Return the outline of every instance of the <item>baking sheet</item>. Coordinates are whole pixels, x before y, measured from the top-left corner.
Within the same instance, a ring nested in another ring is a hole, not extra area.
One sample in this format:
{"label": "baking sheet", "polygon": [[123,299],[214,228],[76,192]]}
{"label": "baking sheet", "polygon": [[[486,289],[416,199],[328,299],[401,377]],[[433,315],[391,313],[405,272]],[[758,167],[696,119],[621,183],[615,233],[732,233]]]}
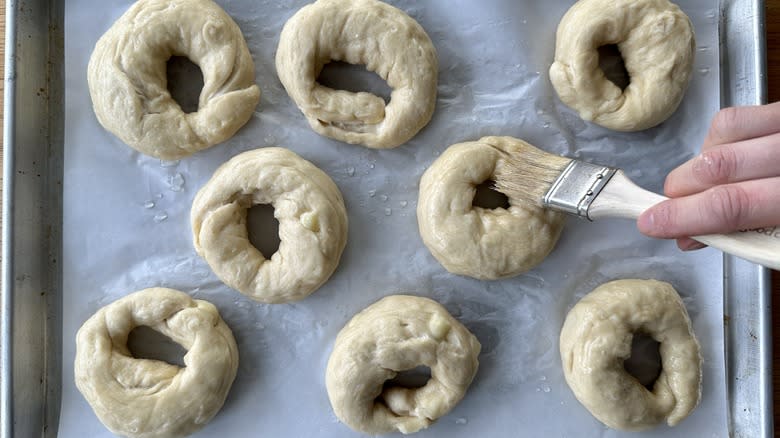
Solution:
{"label": "baking sheet", "polygon": [[[585,123],[556,100],[545,72],[552,60],[555,28],[570,1],[523,2],[496,0],[483,9],[468,1],[390,1],[417,19],[432,37],[440,58],[439,101],[433,120],[413,141],[392,151],[374,151],[329,140],[313,133],[276,78],[273,58],[281,25],[306,1],[219,2],[242,28],[255,61],[257,81],[263,93],[254,118],[231,141],[179,162],[163,162],[134,152],[100,127],[92,112],[86,84],[86,67],[94,42],[131,3],[115,0],[94,4],[79,0],[66,3],[66,112],[64,213],[63,383],[60,436],[109,436],[76,389],[72,379],[75,331],[98,308],[130,292],[149,286],[171,286],[215,303],[237,338],[241,357],[237,379],[223,409],[197,436],[255,436],[258,429],[270,436],[356,436],[333,417],[324,387],[324,369],[335,335],[353,314],[381,297],[395,293],[409,293],[436,298],[475,333],[483,345],[479,372],[464,401],[421,436],[514,436],[518,430],[555,435],[622,436],[598,423],[579,405],[563,381],[556,339],[567,310],[596,285],[613,278],[656,278],[672,282],[685,298],[705,357],[703,404],[674,430],[664,426],[639,436],[727,436],[723,339],[722,266],[720,254],[711,250],[681,255],[671,243],[641,238],[630,221],[583,222],[571,219],[555,252],[537,269],[514,279],[486,282],[450,275],[432,258],[419,237],[415,215],[418,181],[425,169],[448,145],[489,135],[514,135],[551,151],[622,167],[641,185],[659,191],[664,173],[695,153],[704,136],[710,117],[719,107],[717,2],[696,0],[679,2],[692,19],[697,32],[696,70],[686,98],[674,117],[658,128],[635,134],[616,133]],[[195,192],[221,163],[242,151],[270,145],[286,146],[319,166],[334,179],[345,197],[350,223],[348,244],[336,274],[319,291],[300,303],[270,306],[255,303],[223,285],[192,249],[188,211]]]}

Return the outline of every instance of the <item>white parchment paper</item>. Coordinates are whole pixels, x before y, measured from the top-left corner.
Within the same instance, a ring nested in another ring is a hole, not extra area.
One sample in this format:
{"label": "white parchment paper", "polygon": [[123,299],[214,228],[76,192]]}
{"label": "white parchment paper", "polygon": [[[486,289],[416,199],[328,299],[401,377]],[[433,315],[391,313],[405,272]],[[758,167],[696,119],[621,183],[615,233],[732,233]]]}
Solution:
{"label": "white parchment paper", "polygon": [[[218,0],[243,30],[256,66],[256,79],[263,93],[253,118],[232,140],[179,162],[164,163],[133,151],[100,127],[93,113],[86,80],[87,63],[96,40],[132,3],[127,0],[68,0],[66,7],[66,108],[64,252],[63,392],[59,432],[62,437],[110,437],[74,386],[75,331],[101,306],[139,289],[154,286],[174,287],[215,303],[235,335],[240,349],[240,369],[224,408],[196,437],[337,437],[358,436],[333,416],[324,385],[325,366],[336,334],[352,315],[381,297],[401,292],[436,298],[473,331],[482,343],[479,372],[464,400],[453,411],[418,437],[600,436],[727,437],[723,333],[721,256],[711,249],[684,255],[670,242],[643,238],[630,221],[587,222],[571,219],[556,250],[541,266],[525,275],[502,281],[479,281],[448,274],[433,258],[420,240],[415,216],[418,182],[423,172],[448,145],[489,135],[513,135],[547,150],[623,168],[640,184],[659,192],[665,174],[697,151],[719,102],[717,1],[713,0],[680,0],[680,5],[691,17],[697,33],[696,66],[690,88],[677,114],[658,128],[631,134],[617,133],[586,123],[557,100],[546,74],[553,57],[555,28],[572,1],[458,0],[390,0],[418,20],[431,36],[441,61],[437,110],[430,124],[407,145],[379,152],[326,139],[312,132],[277,80],[273,59],[281,26],[307,0]],[[344,195],[349,216],[349,240],[339,267],[329,282],[303,302],[284,305],[261,305],[224,286],[192,248],[189,213],[194,194],[220,164],[244,150],[273,145],[288,147],[320,167],[334,179]],[[582,296],[604,281],[619,278],[654,278],[672,282],[685,298],[704,354],[703,399],[697,410],[677,428],[661,427],[642,434],[625,434],[605,428],[578,403],[563,380],[557,340],[565,314]]]}

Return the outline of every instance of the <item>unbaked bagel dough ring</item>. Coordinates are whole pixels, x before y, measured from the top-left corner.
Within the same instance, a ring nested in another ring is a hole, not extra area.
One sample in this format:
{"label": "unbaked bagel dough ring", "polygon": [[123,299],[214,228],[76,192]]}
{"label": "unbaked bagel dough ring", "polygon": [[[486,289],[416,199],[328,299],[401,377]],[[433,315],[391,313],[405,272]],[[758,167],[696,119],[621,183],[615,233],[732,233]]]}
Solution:
{"label": "unbaked bagel dough ring", "polygon": [[[435,49],[429,37],[418,23],[401,10],[377,0],[319,0],[300,9],[285,25],[282,31],[276,57],[277,72],[284,87],[306,117],[311,127],[319,134],[352,144],[360,144],[373,148],[392,148],[407,142],[430,121],[435,107],[437,87],[438,63]],[[384,79],[392,89],[390,102],[386,105],[381,97],[365,92],[356,93],[328,88],[315,82],[323,67],[331,61],[341,61],[364,66]]]}
{"label": "unbaked bagel dough ring", "polygon": [[[128,9],[97,42],[88,65],[88,82],[95,113],[101,125],[131,147],[145,154],[165,160],[179,159],[226,140],[250,119],[259,100],[260,92],[254,81],[254,65],[241,31],[234,21],[212,0],[139,0]],[[199,99],[198,112],[185,114],[167,89],[166,62],[171,56],[185,56],[200,67],[204,83]]]}
{"label": "unbaked bagel dough ring", "polygon": [[[682,100],[692,72],[695,48],[693,27],[689,19],[678,6],[666,0],[580,0],[571,7],[559,23],[556,38],[555,60],[550,69],[550,79],[562,102],[576,110],[583,119],[617,131],[637,131],[656,126],[671,116]],[[599,66],[598,47],[617,43],[631,81],[624,91],[609,80]]]}
{"label": "unbaked bagel dough ring", "polygon": [[[287,149],[273,147],[253,150],[237,155],[218,168],[211,178],[198,192],[193,202],[191,217],[194,245],[196,250],[207,262],[218,277],[229,286],[258,301],[266,303],[281,303],[303,299],[322,285],[336,269],[347,239],[347,217],[342,195],[333,181],[320,169]],[[252,205],[271,204],[279,224],[280,245],[269,261],[250,243],[246,223],[247,211]]]}
{"label": "unbaked bagel dough ring", "polygon": [[[464,396],[478,369],[478,357],[481,347],[475,336],[435,301],[422,297],[395,295],[383,298],[355,315],[339,333],[327,365],[326,386],[331,404],[337,417],[354,430],[369,434],[382,434],[397,431],[408,434],[427,427],[454,407]],[[383,387],[384,383],[403,371],[425,365],[431,369],[431,377],[425,386],[413,389],[396,386]]]}
{"label": "unbaked bagel dough ring", "polygon": [[[617,280],[602,285],[581,299],[572,309],[567,316],[560,335],[560,351],[565,379],[579,401],[600,421],[611,428],[630,431],[648,430],[665,420],[672,427],[687,417],[700,401],[702,377],[700,347],[694,335],[689,317],[681,298],[669,283],[651,280]],[[631,354],[633,335],[638,332],[647,334],[660,343],[662,371],[650,391],[625,370],[623,363]]]}
{"label": "unbaked bagel dough ring", "polygon": [[[74,369],[76,385],[102,423],[115,434],[136,438],[165,438],[186,436],[204,427],[221,408],[236,375],[238,363],[238,349],[231,331],[221,318],[216,308],[208,302],[194,299],[180,291],[164,288],[149,288],[130,294],[100,309],[82,325],[77,334]],[[134,358],[127,346],[128,334],[138,326],[147,326],[172,339],[188,351],[183,359],[185,366],[180,367],[157,360]]]}
{"label": "unbaked bagel dough ring", "polygon": [[553,249],[559,237],[565,221],[564,214],[545,209],[508,196],[509,208],[486,209],[472,205],[477,185],[492,179],[505,163],[504,153],[520,155],[534,147],[524,141],[509,137],[485,137],[477,141],[451,145],[430,167],[421,178],[417,214],[420,233],[425,244],[434,256],[449,272],[481,279],[494,279],[510,277],[529,270],[541,262]]}

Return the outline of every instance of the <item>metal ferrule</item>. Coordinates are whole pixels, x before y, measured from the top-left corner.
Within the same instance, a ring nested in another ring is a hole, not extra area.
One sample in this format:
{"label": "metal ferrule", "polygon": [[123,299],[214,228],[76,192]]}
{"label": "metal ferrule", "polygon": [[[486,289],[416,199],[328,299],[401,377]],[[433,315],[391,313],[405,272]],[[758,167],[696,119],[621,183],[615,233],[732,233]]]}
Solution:
{"label": "metal ferrule", "polygon": [[588,163],[582,161],[572,160],[561,173],[544,197],[543,202],[544,206],[591,220],[588,213],[591,204],[618,169]]}

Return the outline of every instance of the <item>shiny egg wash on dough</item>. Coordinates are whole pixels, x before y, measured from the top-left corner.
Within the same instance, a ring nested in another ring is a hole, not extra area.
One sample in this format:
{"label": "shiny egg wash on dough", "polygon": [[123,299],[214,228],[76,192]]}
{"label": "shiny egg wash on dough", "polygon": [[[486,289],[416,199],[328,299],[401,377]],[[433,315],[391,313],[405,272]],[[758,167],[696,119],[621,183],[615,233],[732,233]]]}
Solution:
{"label": "shiny egg wash on dough", "polygon": [[[701,400],[702,360],[699,344],[694,334],[689,316],[679,295],[671,285],[662,281],[626,279],[609,282],[598,287],[579,301],[567,315],[560,336],[560,351],[565,379],[577,399],[600,421],[611,428],[629,431],[647,430],[665,421],[669,426],[675,426],[690,414]],[[630,356],[633,337],[635,333],[645,333],[660,343],[662,370],[651,389],[647,389],[624,369],[622,362]]]}
{"label": "shiny egg wash on dough", "polygon": [[451,273],[487,280],[511,277],[527,271],[541,263],[555,246],[565,223],[566,214],[545,209],[513,197],[508,197],[509,208],[486,209],[472,205],[477,185],[494,178],[504,164],[504,154],[512,154],[522,158],[523,153],[536,148],[524,141],[510,137],[485,137],[479,140],[452,145],[425,171],[420,183],[417,217],[420,235],[433,256]]}
{"label": "shiny egg wash on dough", "polygon": [[[580,0],[573,4],[561,20],[557,29],[554,61],[549,71],[550,80],[562,102],[577,111],[583,119],[617,131],[638,131],[658,125],[671,116],[680,104],[691,77],[695,52],[695,41],[692,23],[685,13],[676,5],[666,0]],[[599,66],[598,47],[616,43],[632,82],[623,90],[609,80]]]}

